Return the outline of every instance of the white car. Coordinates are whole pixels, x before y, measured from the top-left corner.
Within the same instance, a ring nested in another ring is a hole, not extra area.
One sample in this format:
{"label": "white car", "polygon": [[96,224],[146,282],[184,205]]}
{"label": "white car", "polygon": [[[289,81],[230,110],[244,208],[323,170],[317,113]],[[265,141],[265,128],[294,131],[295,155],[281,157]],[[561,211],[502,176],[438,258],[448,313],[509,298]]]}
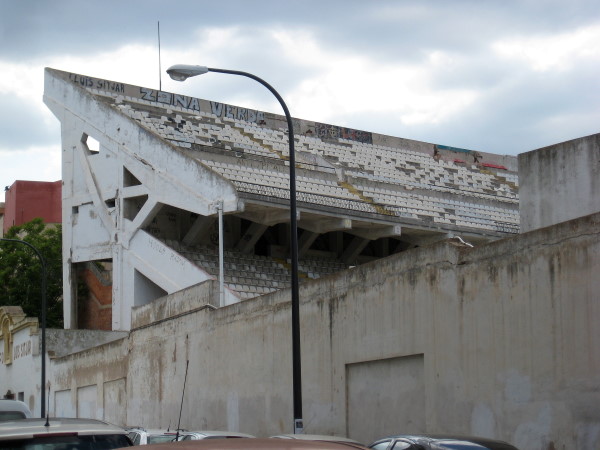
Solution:
{"label": "white car", "polygon": [[147,429],[140,427],[131,427],[126,429],[129,438],[135,446],[140,445],[156,444],[158,443],[173,442],[176,440],[177,436],[176,432],[162,429]]}
{"label": "white car", "polygon": [[15,420],[28,418],[32,418],[32,414],[28,406],[23,402],[18,400],[0,399],[0,421]]}
{"label": "white car", "polygon": [[249,434],[237,432],[225,431],[179,431],[179,440],[182,441],[189,440],[212,439],[220,439],[243,438],[254,438],[255,436]]}
{"label": "white car", "polygon": [[42,449],[46,450],[71,449],[102,450],[131,446],[131,442],[126,435],[126,431],[122,428],[102,421],[91,419],[63,418],[30,419],[0,422],[0,448],[8,448],[16,450],[33,450]]}

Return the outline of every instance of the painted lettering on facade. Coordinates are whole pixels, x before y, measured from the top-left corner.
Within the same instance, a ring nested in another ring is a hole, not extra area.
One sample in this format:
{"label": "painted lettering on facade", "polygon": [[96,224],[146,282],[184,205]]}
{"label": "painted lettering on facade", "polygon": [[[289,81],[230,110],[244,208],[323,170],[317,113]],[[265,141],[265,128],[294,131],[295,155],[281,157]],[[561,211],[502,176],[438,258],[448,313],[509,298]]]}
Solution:
{"label": "painted lettering on facade", "polygon": [[115,82],[107,80],[94,78],[86,76],[70,73],[69,76],[69,80],[85,88],[92,88],[104,90],[121,94],[125,92],[125,85],[122,83]]}
{"label": "painted lettering on facade", "polygon": [[32,349],[32,345],[31,340],[30,340],[14,346],[13,349],[13,361],[19,359],[19,358],[31,355]]}
{"label": "painted lettering on facade", "polygon": [[315,125],[315,130],[317,137],[323,140],[327,140],[344,139],[368,144],[372,144],[372,133],[358,130],[325,124],[317,123]]}
{"label": "painted lettering on facade", "polygon": [[256,110],[248,109],[211,101],[210,104],[211,108],[210,112],[218,117],[226,117],[231,119],[235,119],[253,123],[259,123],[264,120],[264,112]]}
{"label": "painted lettering on facade", "polygon": [[152,89],[140,87],[140,95],[142,99],[167,105],[200,111],[200,104],[198,99],[196,98]]}
{"label": "painted lettering on facade", "polygon": [[[141,87],[139,88],[121,83],[86,76],[73,73],[69,73],[69,80],[74,83],[82,87],[89,89],[98,89],[113,93],[126,95],[161,104],[162,105],[193,110],[199,112],[201,111],[201,100],[196,98],[164,91]],[[238,107],[218,102],[210,102],[210,111],[205,111],[220,117],[240,120],[253,123],[261,123],[265,118],[265,113],[260,111],[251,109]],[[203,108],[207,108],[206,103],[203,103]]]}

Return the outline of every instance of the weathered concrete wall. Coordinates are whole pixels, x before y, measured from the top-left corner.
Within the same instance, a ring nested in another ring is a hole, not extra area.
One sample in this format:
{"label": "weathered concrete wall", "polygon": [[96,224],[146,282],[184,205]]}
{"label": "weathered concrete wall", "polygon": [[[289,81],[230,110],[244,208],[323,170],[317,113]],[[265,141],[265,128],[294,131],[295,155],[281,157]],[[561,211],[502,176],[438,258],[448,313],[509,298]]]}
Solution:
{"label": "weathered concrete wall", "polygon": [[[508,440],[523,449],[575,448],[588,449],[600,447],[600,301],[600,239],[600,213],[476,248],[458,247],[450,242],[407,252],[301,285],[302,366],[305,432],[347,435],[366,442],[386,434],[417,431],[477,434]],[[214,310],[205,304],[216,284],[211,281],[184,291],[180,302],[173,295],[138,310],[129,339],[53,361],[53,398],[71,399],[69,404],[55,407],[66,412],[90,400],[85,388],[96,393],[95,415],[106,414],[105,396],[109,401],[121,392],[126,378],[126,398],[120,418],[130,425],[172,427],[177,423],[187,360],[189,364],[181,426],[188,429],[224,428],[265,435],[292,431],[291,342],[289,292],[283,291]],[[189,313],[177,308],[184,303]],[[199,294],[194,305],[194,288]]]}
{"label": "weathered concrete wall", "polygon": [[[48,378],[52,395],[48,404],[48,411],[51,416],[74,417],[85,417],[103,419],[119,424],[126,424],[127,398],[126,394],[118,397],[118,391],[115,386],[125,386],[128,378],[128,354],[130,350],[128,338],[123,338],[93,348],[52,360],[48,368]],[[118,402],[114,401],[116,391]]]}
{"label": "weathered concrete wall", "polygon": [[519,182],[521,231],[525,232],[598,212],[600,211],[600,134],[596,134],[525,153],[519,155]]}
{"label": "weathered concrete wall", "polygon": [[129,333],[125,332],[96,330],[75,330],[53,329],[46,329],[47,350],[50,357],[59,357],[78,352],[126,337]]}
{"label": "weathered concrete wall", "polygon": [[39,416],[41,411],[40,399],[41,387],[41,368],[40,347],[41,341],[37,318],[27,317],[20,306],[0,306],[0,399],[13,394],[15,399],[20,399],[27,403],[34,416]]}

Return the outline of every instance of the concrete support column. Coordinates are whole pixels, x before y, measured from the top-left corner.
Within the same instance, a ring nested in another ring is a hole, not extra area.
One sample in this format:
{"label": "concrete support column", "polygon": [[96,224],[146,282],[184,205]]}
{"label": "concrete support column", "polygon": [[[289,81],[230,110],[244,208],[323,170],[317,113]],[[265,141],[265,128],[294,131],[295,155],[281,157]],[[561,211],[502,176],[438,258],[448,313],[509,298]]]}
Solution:
{"label": "concrete support column", "polygon": [[347,246],[346,250],[342,253],[341,259],[345,262],[349,264],[354,262],[356,258],[368,244],[370,240],[358,237],[354,237],[351,243]]}

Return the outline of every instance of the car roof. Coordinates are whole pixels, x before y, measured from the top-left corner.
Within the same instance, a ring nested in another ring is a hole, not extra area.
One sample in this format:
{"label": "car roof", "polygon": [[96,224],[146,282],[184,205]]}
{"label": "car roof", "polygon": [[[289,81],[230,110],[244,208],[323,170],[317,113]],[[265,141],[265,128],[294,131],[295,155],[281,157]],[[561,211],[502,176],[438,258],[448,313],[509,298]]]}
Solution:
{"label": "car roof", "polygon": [[246,433],[231,431],[207,430],[202,430],[196,431],[194,430],[190,431],[184,430],[180,430],[179,433],[181,435],[200,434],[208,437],[223,436],[244,437],[251,438],[255,438],[255,436]]}
{"label": "car roof", "polygon": [[162,434],[171,433],[175,434],[177,432],[172,430],[164,429],[147,429],[140,427],[128,427],[126,428],[127,432],[133,432],[144,433],[153,435],[154,434]]}
{"label": "car roof", "polygon": [[351,443],[360,444],[360,442],[346,437],[338,436],[325,435],[309,434],[281,434],[277,435],[271,436],[271,438],[285,439],[310,440],[322,441],[341,442],[346,442]]}
{"label": "car roof", "polygon": [[12,421],[0,422],[0,440],[17,439],[25,439],[43,435],[51,435],[55,433],[75,433],[79,435],[121,434],[127,433],[123,428],[101,421],[93,419],[59,418],[41,419],[43,418],[36,418],[32,419],[24,419]]}
{"label": "car roof", "polygon": [[288,439],[258,438],[252,439],[210,439],[181,441],[174,443],[155,444],[148,446],[149,450],[154,449],[170,450],[185,449],[228,450],[302,450],[347,450],[350,448],[366,448],[352,443],[348,443],[328,441]]}
{"label": "car roof", "polygon": [[26,418],[31,418],[32,414],[30,408],[23,402],[18,400],[4,399],[0,399],[0,421],[3,413],[14,412],[20,413]]}
{"label": "car roof", "polygon": [[477,444],[480,446],[493,450],[518,450],[516,447],[504,441],[476,436],[469,436],[437,434],[432,434],[414,435],[409,434],[405,435],[394,435],[379,439],[369,446],[371,446],[378,442],[389,439],[406,439],[414,441],[424,440],[428,442],[441,443],[452,443],[456,444],[461,442]]}

